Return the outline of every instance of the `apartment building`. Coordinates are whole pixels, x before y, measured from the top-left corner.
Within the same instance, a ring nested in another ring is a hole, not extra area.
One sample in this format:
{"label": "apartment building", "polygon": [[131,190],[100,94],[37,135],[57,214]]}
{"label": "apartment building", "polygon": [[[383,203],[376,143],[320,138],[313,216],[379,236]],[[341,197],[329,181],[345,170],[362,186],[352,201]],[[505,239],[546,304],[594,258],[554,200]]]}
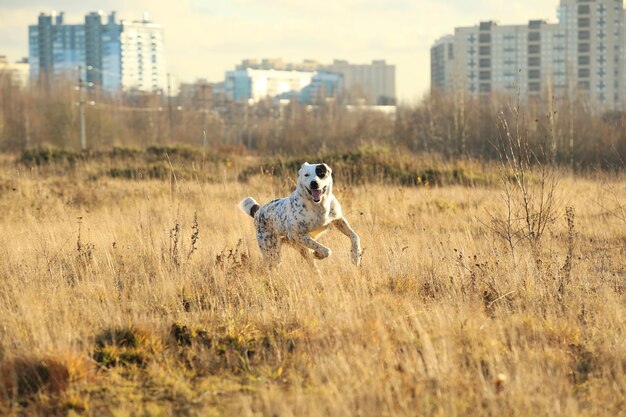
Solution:
{"label": "apartment building", "polygon": [[454,58],[454,45],[455,37],[452,35],[447,35],[437,40],[431,49],[431,88],[440,91],[447,91],[451,90],[452,80],[452,76],[451,71]]}
{"label": "apartment building", "polygon": [[65,24],[63,13],[39,14],[37,25],[29,25],[29,56],[31,80],[41,85],[48,86],[60,77],[76,77],[79,66],[83,69],[83,77],[89,85],[96,86],[108,91],[131,90],[153,91],[166,88],[166,68],[163,47],[163,27],[150,21],[146,13],[141,21],[117,21],[115,11],[106,17],[103,11],[87,13],[83,24]]}
{"label": "apartment building", "polygon": [[559,11],[559,21],[564,27],[567,34],[567,43],[568,61],[572,63],[572,82],[579,90],[587,93],[593,101],[608,109],[624,109],[626,105],[626,86],[625,82],[626,70],[625,64],[626,42],[624,27],[625,21],[624,5],[623,0],[597,0],[593,1],[561,0]]}
{"label": "apartment building", "polygon": [[162,26],[149,20],[149,16],[145,13],[141,21],[132,21],[122,20],[120,33],[121,85],[123,89],[135,89],[143,91],[166,90],[167,86],[167,71],[164,48],[164,32]]}
{"label": "apartment building", "polygon": [[626,103],[626,71],[622,69],[626,50],[626,38],[624,34],[624,9],[622,0],[561,0],[558,10],[558,23],[552,23],[542,20],[532,20],[522,25],[500,25],[492,21],[485,21],[476,26],[455,28],[455,32],[438,40],[431,49],[431,88],[448,93],[460,93],[475,95],[498,93],[505,93],[525,99],[532,97],[561,97],[581,94],[603,110],[623,110]]}
{"label": "apartment building", "polygon": [[73,25],[65,24],[63,11],[59,14],[53,12],[49,14],[41,13],[38,17],[38,24],[29,26],[29,47],[30,79],[35,83],[48,84],[55,78],[73,73],[79,65],[85,65],[85,32],[84,25]]}

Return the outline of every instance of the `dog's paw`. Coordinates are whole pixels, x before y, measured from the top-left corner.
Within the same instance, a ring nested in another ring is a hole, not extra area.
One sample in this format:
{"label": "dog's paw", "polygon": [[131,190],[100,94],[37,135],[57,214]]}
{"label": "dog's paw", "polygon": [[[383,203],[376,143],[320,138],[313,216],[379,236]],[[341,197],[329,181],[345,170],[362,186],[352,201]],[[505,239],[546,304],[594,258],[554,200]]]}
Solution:
{"label": "dog's paw", "polygon": [[323,247],[318,250],[314,251],[314,254],[315,258],[319,259],[323,259],[329,257],[331,254],[332,253],[330,249],[325,247]]}

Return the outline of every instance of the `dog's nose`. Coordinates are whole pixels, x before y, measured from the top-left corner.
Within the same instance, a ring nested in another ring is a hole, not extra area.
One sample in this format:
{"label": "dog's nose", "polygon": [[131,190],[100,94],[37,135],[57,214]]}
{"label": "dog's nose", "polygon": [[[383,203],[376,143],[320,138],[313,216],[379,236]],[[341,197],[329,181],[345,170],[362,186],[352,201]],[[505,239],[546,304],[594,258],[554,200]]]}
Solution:
{"label": "dog's nose", "polygon": [[312,181],[311,184],[311,189],[317,189],[319,188],[319,184],[315,181]]}

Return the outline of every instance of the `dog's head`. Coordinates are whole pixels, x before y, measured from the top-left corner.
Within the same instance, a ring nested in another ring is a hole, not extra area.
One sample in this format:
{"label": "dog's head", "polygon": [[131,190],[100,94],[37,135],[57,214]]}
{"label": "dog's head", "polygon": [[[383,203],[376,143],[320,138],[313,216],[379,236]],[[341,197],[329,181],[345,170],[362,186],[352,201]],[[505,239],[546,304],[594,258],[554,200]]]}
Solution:
{"label": "dog's head", "polygon": [[328,197],[332,192],[332,172],[329,166],[323,163],[319,164],[310,164],[306,162],[300,167],[297,187],[299,188],[301,193],[307,198],[310,198],[312,202],[317,204],[320,203]]}

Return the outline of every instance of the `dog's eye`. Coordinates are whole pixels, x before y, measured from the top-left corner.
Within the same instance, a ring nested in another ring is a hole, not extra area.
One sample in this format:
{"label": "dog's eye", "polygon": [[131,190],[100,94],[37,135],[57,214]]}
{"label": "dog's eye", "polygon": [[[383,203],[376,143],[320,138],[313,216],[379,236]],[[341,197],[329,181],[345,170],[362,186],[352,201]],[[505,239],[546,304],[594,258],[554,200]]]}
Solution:
{"label": "dog's eye", "polygon": [[311,175],[309,174],[305,174],[305,177],[309,177]]}

